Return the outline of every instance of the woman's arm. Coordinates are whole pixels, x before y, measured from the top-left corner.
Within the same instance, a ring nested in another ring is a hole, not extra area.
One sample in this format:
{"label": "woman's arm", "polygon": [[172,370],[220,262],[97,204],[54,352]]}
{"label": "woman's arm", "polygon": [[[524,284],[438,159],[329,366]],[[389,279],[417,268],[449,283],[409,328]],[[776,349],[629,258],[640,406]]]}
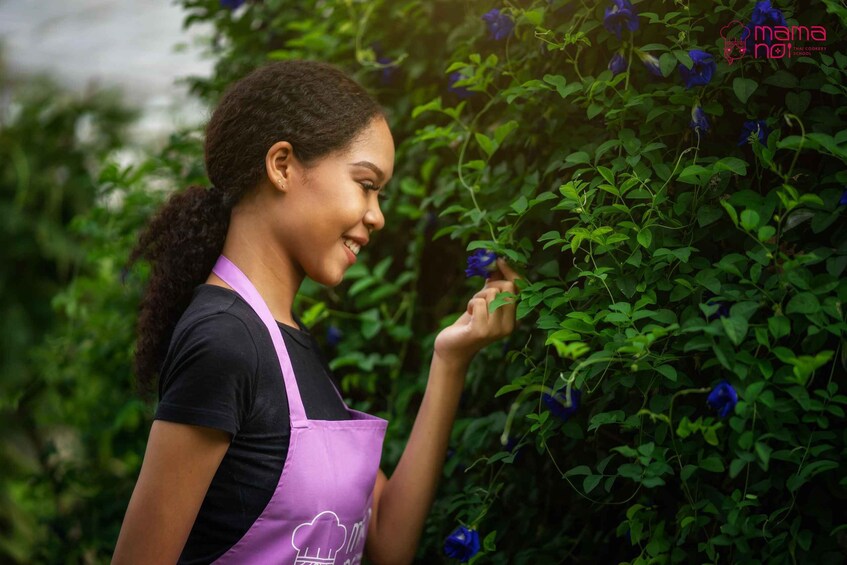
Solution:
{"label": "woman's arm", "polygon": [[451,432],[465,380],[466,371],[475,353],[483,347],[511,333],[515,326],[516,306],[513,302],[497,309],[494,314],[488,314],[488,305],[497,293],[503,291],[515,292],[514,280],[518,275],[499,258],[500,272],[491,276],[484,288],[469,301],[467,310],[454,324],[440,332],[436,340],[427,387],[408,442],[395,470],[390,479],[380,470],[375,484],[373,508],[366,544],[367,557],[379,565],[412,563],[425,522],[433,500],[441,473]]}
{"label": "woman's arm", "polygon": [[212,428],[155,420],[152,425],[140,474],[128,506],[112,560],[113,564],[175,563],[178,559],[212,479],[231,442],[230,433]]}

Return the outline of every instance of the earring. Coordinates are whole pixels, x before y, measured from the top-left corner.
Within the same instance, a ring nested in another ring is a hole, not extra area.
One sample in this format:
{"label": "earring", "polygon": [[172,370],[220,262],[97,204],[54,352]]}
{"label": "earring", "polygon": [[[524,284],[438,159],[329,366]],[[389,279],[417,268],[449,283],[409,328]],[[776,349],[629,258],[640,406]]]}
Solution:
{"label": "earring", "polygon": [[279,177],[278,182],[283,189],[285,189],[285,185],[284,187],[283,182],[281,178],[280,179]]}

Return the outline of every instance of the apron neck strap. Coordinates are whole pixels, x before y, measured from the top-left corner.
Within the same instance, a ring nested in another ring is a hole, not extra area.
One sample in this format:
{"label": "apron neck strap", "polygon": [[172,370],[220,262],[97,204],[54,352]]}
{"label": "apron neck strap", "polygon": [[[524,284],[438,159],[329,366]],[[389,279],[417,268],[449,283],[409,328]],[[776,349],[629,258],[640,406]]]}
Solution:
{"label": "apron neck strap", "polygon": [[248,303],[261,319],[270,333],[281,367],[288,400],[291,423],[307,421],[305,412],[289,356],[282,335],[281,330],[262,297],[244,273],[221,253],[212,271],[231,287]]}

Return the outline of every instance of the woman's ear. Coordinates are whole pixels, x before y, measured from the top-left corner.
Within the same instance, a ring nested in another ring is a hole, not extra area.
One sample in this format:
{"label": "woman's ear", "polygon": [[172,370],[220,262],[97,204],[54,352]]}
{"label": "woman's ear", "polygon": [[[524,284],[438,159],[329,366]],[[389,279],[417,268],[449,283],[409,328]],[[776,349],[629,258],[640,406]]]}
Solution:
{"label": "woman's ear", "polygon": [[294,156],[293,155],[293,149],[290,143],[286,141],[279,141],[272,145],[266,156],[266,172],[271,185],[280,190],[287,192],[289,183],[291,180]]}

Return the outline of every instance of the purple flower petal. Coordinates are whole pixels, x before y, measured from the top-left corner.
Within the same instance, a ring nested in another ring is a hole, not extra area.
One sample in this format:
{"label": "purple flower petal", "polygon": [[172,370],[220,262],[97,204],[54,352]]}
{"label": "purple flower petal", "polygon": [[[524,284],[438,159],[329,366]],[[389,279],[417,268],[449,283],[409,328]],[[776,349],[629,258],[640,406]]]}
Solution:
{"label": "purple flower petal", "polygon": [[478,552],[480,548],[479,533],[474,529],[470,529],[464,526],[459,526],[445,539],[444,546],[444,553],[449,557],[460,560],[462,563],[466,562]]}
{"label": "purple flower petal", "polygon": [[468,257],[467,262],[466,277],[480,276],[487,279],[492,271],[497,269],[496,263],[497,255],[492,251],[484,249],[477,249],[473,254]]}
{"label": "purple flower petal", "polygon": [[738,401],[738,397],[736,391],[727,380],[723,380],[711,391],[707,398],[707,402],[710,406],[718,411],[719,417],[724,418],[733,411]]}

